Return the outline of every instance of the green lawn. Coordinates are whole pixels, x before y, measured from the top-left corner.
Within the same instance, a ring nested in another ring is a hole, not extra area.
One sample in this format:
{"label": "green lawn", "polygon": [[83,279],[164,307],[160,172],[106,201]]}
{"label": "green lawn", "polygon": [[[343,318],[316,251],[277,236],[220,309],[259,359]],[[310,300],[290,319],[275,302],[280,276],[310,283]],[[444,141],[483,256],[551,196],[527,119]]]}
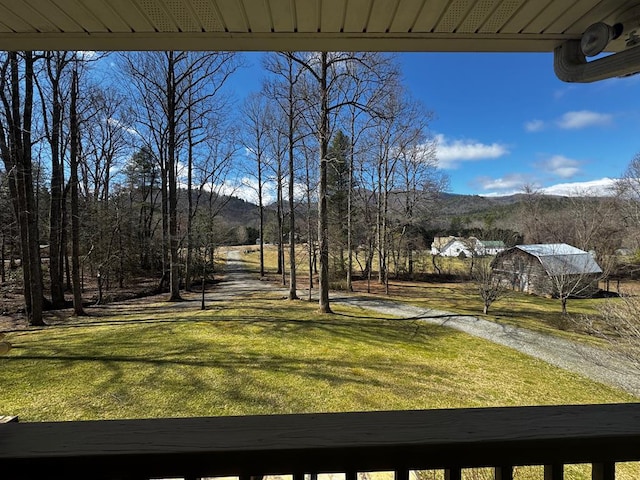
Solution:
{"label": "green lawn", "polygon": [[127,315],[126,309],[115,310],[113,316],[92,318],[46,329],[11,333],[6,336],[14,348],[0,359],[0,413],[20,416],[22,421],[260,414],[514,405],[622,402],[637,400],[621,391],[592,382],[506,348],[452,330],[417,322],[359,316],[354,311],[336,306],[337,316],[317,315],[316,305],[301,301],[285,302],[278,294],[261,294],[238,303],[213,302],[204,313],[196,300],[190,306],[158,307],[148,311],[139,305]]}
{"label": "green lawn", "polygon": [[[511,292],[505,297],[491,305],[488,315],[484,316],[482,302],[474,282],[432,282],[390,281],[390,293],[387,297],[384,293],[384,287],[378,284],[375,275],[370,286],[373,295],[411,304],[419,307],[475,316],[499,323],[517,326],[590,344],[604,346],[603,342],[582,332],[580,326],[580,318],[586,315],[599,316],[598,307],[614,299],[569,299],[568,304],[569,316],[561,314],[561,305],[558,299],[546,298],[519,292]],[[438,260],[443,271],[458,273],[469,271],[464,259],[444,257]],[[268,271],[275,272],[277,261],[276,247],[269,244],[265,249],[265,264]],[[297,254],[298,269],[304,276],[308,272],[306,255],[303,247],[298,247]],[[251,270],[257,271],[259,255],[255,249],[242,257]],[[366,295],[367,285],[365,281],[354,281],[355,294]],[[298,282],[301,287],[306,287],[306,282]],[[288,247],[284,255],[288,260]],[[331,282],[336,285],[341,282]]]}

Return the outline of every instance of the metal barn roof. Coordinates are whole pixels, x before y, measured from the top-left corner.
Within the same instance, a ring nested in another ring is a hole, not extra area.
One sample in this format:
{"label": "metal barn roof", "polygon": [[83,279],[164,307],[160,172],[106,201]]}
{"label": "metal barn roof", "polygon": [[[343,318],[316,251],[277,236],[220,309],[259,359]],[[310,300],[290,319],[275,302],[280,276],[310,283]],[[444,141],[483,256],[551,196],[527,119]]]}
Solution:
{"label": "metal barn roof", "polygon": [[602,270],[591,254],[587,252],[567,244],[561,243],[557,244],[543,244],[521,245],[514,247],[538,258],[546,272],[551,276],[589,274],[593,274],[602,273]]}

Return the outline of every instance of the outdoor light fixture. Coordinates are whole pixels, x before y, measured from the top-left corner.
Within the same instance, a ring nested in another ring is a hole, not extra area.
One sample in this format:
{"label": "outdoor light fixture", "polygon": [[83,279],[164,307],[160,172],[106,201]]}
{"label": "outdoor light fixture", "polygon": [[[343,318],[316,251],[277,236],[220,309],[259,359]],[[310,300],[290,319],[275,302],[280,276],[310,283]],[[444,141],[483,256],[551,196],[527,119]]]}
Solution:
{"label": "outdoor light fixture", "polygon": [[[554,48],[554,70],[559,79],[566,82],[588,83],[612,78],[632,75],[640,73],[640,3],[617,16],[615,23],[610,24],[600,21],[589,26],[579,39],[568,40]],[[612,54],[600,56],[607,48]],[[588,60],[591,56],[596,58]]]}
{"label": "outdoor light fixture", "polygon": [[622,33],[624,28],[622,23],[617,23],[611,26],[603,22],[599,22],[589,26],[582,36],[580,44],[582,52],[586,57],[592,57],[598,55],[606,48],[610,41],[618,38]]}

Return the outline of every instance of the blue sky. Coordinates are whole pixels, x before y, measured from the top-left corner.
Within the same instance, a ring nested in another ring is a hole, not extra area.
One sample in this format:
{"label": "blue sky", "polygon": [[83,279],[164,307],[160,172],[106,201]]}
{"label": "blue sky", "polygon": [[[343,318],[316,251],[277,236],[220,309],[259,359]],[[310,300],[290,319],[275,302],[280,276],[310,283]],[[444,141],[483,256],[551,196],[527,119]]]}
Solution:
{"label": "blue sky", "polygon": [[[524,184],[531,184],[550,193],[568,194],[587,187],[596,188],[621,175],[632,158],[640,149],[640,76],[609,80],[593,84],[568,84],[557,80],[553,71],[553,54],[423,53],[402,53],[399,57],[406,84],[414,97],[435,113],[431,131],[437,139],[440,165],[450,176],[450,192],[483,195],[505,195],[521,190]],[[236,96],[243,97],[246,92],[259,89],[261,54],[247,54],[248,67],[239,72],[235,82]]]}

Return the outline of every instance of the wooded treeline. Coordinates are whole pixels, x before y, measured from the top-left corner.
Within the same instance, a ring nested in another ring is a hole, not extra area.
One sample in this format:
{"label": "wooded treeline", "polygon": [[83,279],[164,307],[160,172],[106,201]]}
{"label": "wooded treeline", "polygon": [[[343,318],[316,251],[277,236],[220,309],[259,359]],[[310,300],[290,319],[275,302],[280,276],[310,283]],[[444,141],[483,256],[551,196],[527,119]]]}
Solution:
{"label": "wooded treeline", "polygon": [[[350,285],[355,245],[366,251],[365,270],[387,280],[391,262],[398,266],[400,250],[408,251],[406,268],[412,269],[411,253],[423,240],[421,232],[437,194],[446,187],[446,178],[437,168],[435,145],[428,128],[433,114],[405,91],[394,56],[377,53],[272,53],[264,56],[262,89],[242,99],[234,98],[233,81],[235,72],[242,67],[243,56],[225,52],[140,52],[109,54],[90,52],[5,52],[0,55],[0,152],[4,169],[0,172],[2,281],[7,280],[7,266],[21,264],[27,318],[32,325],[42,324],[42,309],[66,307],[65,292],[72,292],[75,313],[82,315],[82,288],[87,279],[96,280],[100,295],[112,285],[122,286],[139,274],[157,278],[160,287],[167,287],[170,300],[180,300],[180,288],[187,288],[212,268],[215,247],[229,240],[230,229],[221,222],[219,213],[234,192],[254,188],[258,206],[260,243],[266,238],[267,204],[275,200],[275,241],[280,247],[279,271],[290,287],[290,298],[296,298],[295,243],[307,244],[311,269],[319,269],[320,311],[330,312],[328,293],[330,275],[344,276]],[[235,229],[237,243],[248,240],[247,229]],[[287,266],[283,250],[286,243],[291,250]]]}

